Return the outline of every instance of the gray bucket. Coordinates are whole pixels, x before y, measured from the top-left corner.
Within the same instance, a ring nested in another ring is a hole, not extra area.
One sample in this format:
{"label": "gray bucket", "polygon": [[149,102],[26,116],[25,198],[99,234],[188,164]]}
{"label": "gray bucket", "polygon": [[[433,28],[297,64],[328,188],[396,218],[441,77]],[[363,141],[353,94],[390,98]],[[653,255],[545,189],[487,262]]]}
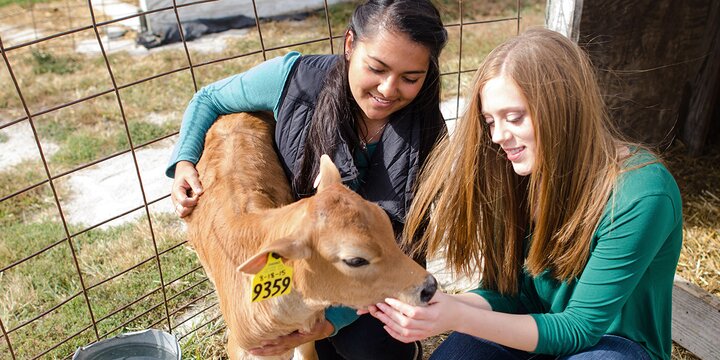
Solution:
{"label": "gray bucket", "polygon": [[154,329],[143,330],[143,331],[124,333],[113,338],[101,341],[78,349],[73,356],[73,360],[181,360],[181,351],[179,345],[175,336],[163,331]]}

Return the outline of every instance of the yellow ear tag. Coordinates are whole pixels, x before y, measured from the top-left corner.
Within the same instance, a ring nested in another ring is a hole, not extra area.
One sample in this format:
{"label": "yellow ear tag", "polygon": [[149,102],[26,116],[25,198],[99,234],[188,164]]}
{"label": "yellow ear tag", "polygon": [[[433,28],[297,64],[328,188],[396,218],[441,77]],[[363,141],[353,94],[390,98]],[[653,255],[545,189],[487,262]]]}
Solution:
{"label": "yellow ear tag", "polygon": [[277,297],[288,294],[291,290],[292,286],[292,276],[293,272],[292,268],[283,264],[282,258],[278,255],[270,252],[266,264],[259,272],[254,275],[252,283],[252,292],[253,294],[251,302],[263,301],[270,298]]}

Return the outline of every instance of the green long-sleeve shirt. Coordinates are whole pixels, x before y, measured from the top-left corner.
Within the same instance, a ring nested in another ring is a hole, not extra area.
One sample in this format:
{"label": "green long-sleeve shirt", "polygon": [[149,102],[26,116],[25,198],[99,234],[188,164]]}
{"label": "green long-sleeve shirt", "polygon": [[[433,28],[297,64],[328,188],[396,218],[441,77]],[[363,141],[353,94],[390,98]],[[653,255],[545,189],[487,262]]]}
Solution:
{"label": "green long-sleeve shirt", "polygon": [[636,168],[655,159],[645,152],[640,152],[630,159],[603,214],[592,240],[590,257],[580,277],[570,282],[560,282],[545,272],[536,277],[524,274],[518,296],[504,297],[493,291],[478,289],[471,291],[484,297],[495,311],[510,313],[530,314],[537,324],[539,335],[536,353],[561,355],[574,353],[593,345],[606,333],[631,339],[644,347],[652,358],[671,359],[671,313],[673,280],[682,242],[682,223],[681,198],[676,182],[664,166],[658,162]]}

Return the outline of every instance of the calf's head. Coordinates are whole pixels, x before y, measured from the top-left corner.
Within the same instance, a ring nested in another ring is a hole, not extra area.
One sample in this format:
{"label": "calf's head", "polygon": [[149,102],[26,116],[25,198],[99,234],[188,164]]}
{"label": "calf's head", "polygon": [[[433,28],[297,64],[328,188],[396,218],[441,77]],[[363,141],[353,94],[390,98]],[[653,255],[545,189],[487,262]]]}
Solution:
{"label": "calf's head", "polygon": [[392,227],[387,214],[378,206],[364,199],[341,184],[338,170],[327,156],[321,158],[320,174],[316,182],[317,192],[315,196],[303,200],[295,219],[300,224],[292,234],[272,241],[255,255],[238,267],[240,271],[251,274],[258,272],[264,265],[269,251],[282,256],[294,269],[293,289],[301,293],[306,302],[312,302],[322,306],[339,305],[360,308],[383,301],[386,297],[393,297],[414,305],[424,305],[433,297],[437,287],[436,280],[428,272],[402,252],[396,244]]}

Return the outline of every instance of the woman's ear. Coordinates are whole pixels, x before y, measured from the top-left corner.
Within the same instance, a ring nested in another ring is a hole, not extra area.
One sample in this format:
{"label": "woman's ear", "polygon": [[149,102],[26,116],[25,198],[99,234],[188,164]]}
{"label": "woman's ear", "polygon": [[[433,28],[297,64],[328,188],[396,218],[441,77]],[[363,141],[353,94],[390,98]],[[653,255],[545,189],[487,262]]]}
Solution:
{"label": "woman's ear", "polygon": [[354,42],[354,34],[351,30],[347,30],[345,34],[344,53],[346,61],[347,60],[349,60],[353,50]]}

